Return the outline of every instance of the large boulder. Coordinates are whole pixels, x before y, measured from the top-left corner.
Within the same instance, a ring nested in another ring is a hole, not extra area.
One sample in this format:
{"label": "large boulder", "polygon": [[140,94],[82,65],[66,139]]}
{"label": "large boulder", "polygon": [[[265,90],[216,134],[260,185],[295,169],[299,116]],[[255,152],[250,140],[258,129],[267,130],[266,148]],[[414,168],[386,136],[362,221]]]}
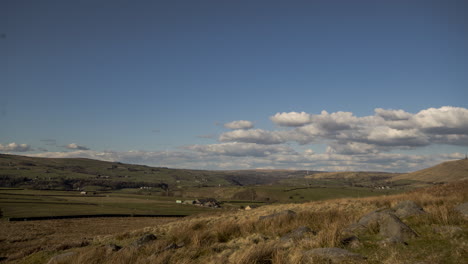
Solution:
{"label": "large boulder", "polygon": [[362,217],[358,222],[351,225],[344,229],[343,234],[347,238],[365,231],[378,232],[383,238],[387,239],[387,241],[404,243],[410,239],[416,237],[417,235],[413,230],[399,219],[391,210],[386,209],[384,210],[377,210],[367,214]]}
{"label": "large boulder", "polygon": [[325,262],[319,262],[322,263],[358,263],[362,262],[366,259],[359,254],[353,253],[344,249],[338,248],[316,248],[307,251],[303,254],[305,258],[309,258],[316,261],[327,261]]}
{"label": "large boulder", "polygon": [[410,217],[416,215],[424,214],[426,213],[423,209],[423,208],[418,205],[414,202],[410,200],[405,200],[407,201],[402,201],[397,204],[393,209],[395,210],[395,215],[399,217],[400,218],[405,218]]}
{"label": "large boulder", "polygon": [[417,237],[417,234],[408,226],[399,219],[396,215],[389,213],[382,213],[380,217],[379,226],[379,231],[380,235],[386,238],[389,238],[396,241],[405,242],[412,238]]}

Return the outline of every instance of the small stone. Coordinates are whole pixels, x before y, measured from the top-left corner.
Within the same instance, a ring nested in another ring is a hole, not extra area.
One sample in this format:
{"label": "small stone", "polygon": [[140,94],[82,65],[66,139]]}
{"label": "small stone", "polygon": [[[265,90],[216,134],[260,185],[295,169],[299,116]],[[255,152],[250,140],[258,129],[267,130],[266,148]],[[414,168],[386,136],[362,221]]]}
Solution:
{"label": "small stone", "polygon": [[108,251],[114,252],[118,251],[123,247],[113,244],[108,244],[106,247]]}

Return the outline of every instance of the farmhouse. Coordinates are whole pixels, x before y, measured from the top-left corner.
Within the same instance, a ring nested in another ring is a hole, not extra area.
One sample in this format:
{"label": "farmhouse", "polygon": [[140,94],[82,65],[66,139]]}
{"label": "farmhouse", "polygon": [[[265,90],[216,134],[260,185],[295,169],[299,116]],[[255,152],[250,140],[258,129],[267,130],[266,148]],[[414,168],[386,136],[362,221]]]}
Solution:
{"label": "farmhouse", "polygon": [[198,199],[194,201],[194,205],[206,207],[217,208],[221,207],[219,202],[216,199],[212,198],[208,198],[204,199]]}
{"label": "farmhouse", "polygon": [[244,210],[250,210],[260,207],[257,205],[249,205],[245,206]]}

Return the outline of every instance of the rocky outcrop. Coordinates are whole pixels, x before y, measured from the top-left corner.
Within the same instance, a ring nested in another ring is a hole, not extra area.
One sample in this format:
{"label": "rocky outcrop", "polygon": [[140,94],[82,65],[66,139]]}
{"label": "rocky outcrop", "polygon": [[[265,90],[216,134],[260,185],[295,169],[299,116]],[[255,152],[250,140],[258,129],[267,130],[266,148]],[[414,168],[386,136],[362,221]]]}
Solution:
{"label": "rocky outcrop", "polygon": [[408,200],[404,201],[400,201],[397,205],[393,207],[394,212],[395,210],[395,215],[400,218],[405,218],[410,217],[416,215],[424,214],[427,213],[423,210],[424,209],[415,203],[415,202]]}
{"label": "rocky outcrop", "polygon": [[113,243],[109,244],[105,246],[107,251],[110,252],[114,252],[119,251],[122,247],[115,244],[111,244]]}
{"label": "rocky outcrop", "polygon": [[309,258],[313,261],[318,261],[316,260],[325,261],[324,263],[359,263],[364,261],[365,259],[364,257],[358,254],[339,248],[317,248],[304,252],[304,256],[306,259]]}
{"label": "rocky outcrop", "polygon": [[140,247],[152,241],[157,239],[157,237],[155,235],[151,234],[146,234],[142,236],[139,239],[132,243],[132,246],[136,247]]}
{"label": "rocky outcrop", "polygon": [[396,215],[389,213],[381,213],[380,218],[378,223],[379,225],[379,234],[384,237],[393,241],[400,242],[405,242],[411,239],[416,237],[418,235],[411,228],[400,220]]}
{"label": "rocky outcrop", "polygon": [[367,231],[377,233],[384,238],[384,244],[399,243],[405,243],[409,240],[417,236],[416,232],[398,218],[392,210],[386,209],[379,209],[363,216],[358,222],[351,225],[344,229],[343,234],[344,238],[342,242],[349,240],[354,236],[358,237],[363,232]]}

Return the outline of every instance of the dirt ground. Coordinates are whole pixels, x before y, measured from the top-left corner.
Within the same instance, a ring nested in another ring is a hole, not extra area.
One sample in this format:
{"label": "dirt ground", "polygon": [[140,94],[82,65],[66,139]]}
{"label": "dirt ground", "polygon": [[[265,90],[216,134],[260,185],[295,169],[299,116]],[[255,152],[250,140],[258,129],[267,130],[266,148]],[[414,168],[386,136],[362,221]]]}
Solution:
{"label": "dirt ground", "polygon": [[83,246],[92,241],[95,236],[114,235],[140,229],[145,227],[158,225],[178,220],[178,218],[156,218],[136,217],[134,218],[96,218],[74,219],[49,220],[16,222],[0,221],[0,261],[5,260],[9,261],[24,257],[38,251],[44,250],[53,251],[64,250],[68,248]]}

